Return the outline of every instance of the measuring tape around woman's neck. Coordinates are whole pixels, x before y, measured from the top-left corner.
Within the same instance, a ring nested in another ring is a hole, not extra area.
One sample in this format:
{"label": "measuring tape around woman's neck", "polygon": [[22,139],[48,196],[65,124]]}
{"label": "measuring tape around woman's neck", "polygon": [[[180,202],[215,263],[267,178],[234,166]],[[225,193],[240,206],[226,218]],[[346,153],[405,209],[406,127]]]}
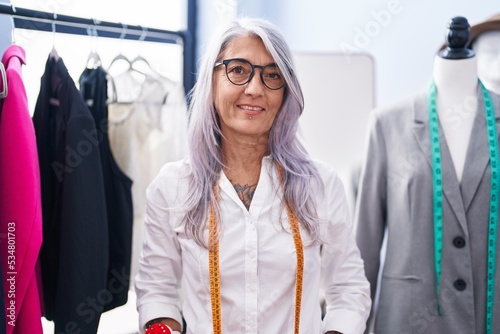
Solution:
{"label": "measuring tape around woman's neck", "polygon": [[[488,231],[488,244],[487,279],[486,314],[486,330],[487,334],[492,334],[492,325],[495,282],[496,254],[496,245],[498,226],[498,211],[500,183],[500,166],[495,116],[494,109],[489,93],[480,80],[479,83],[483,96],[486,119],[490,160],[491,178]],[[443,188],[439,126],[436,100],[437,94],[437,89],[433,80],[429,88],[428,102],[430,131],[433,185],[434,231],[435,260],[436,280],[436,291],[438,299],[438,315],[442,314],[439,295],[440,290],[441,267],[443,240]]]}
{"label": "measuring tape around woman's neck", "polygon": [[[221,296],[220,279],[218,229],[213,204],[210,205],[209,214],[209,269],[210,287],[212,314],[213,330],[214,334],[222,334]],[[296,216],[286,201],[286,208],[291,231],[293,236],[296,252],[297,261],[295,291],[294,330],[294,334],[299,334],[300,324],[300,313],[302,294],[302,287],[304,260],[303,248],[298,220]],[[283,167],[278,164],[277,166],[279,178],[282,185],[284,188]],[[215,200],[218,201],[218,194],[216,189],[214,189]]]}

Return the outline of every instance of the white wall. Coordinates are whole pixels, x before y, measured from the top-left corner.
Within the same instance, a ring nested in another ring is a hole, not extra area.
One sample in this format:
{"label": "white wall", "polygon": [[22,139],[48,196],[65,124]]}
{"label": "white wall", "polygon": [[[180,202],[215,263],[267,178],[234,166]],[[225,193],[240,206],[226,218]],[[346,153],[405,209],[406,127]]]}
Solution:
{"label": "white wall", "polygon": [[199,59],[203,51],[203,48],[219,25],[232,20],[237,16],[238,2],[237,0],[197,0],[197,29],[196,33],[197,37],[196,55],[196,59]]}
{"label": "white wall", "polygon": [[[2,34],[0,34],[0,54],[4,55],[3,54],[5,50],[11,43],[11,34],[7,33],[11,30],[12,22],[9,16],[5,15],[0,15],[0,31],[2,31]],[[1,3],[10,3],[10,0],[0,0]]]}
{"label": "white wall", "polygon": [[434,55],[443,41],[447,22],[454,16],[465,16],[471,24],[477,23],[495,14],[500,12],[500,6],[497,0],[442,0],[438,1],[428,0],[351,0],[347,1],[329,0],[274,0],[270,1],[256,0],[239,0],[237,12],[241,15],[262,16],[270,18],[282,31],[294,51],[339,51],[356,49],[371,53],[375,59],[376,82],[376,105],[384,105],[394,100],[414,93],[425,87],[431,76]]}
{"label": "white wall", "polygon": [[354,195],[353,178],[357,177],[365,143],[365,138],[368,116],[374,105],[374,83],[373,58],[366,54],[351,55],[348,63],[342,53],[324,52],[295,52],[294,56],[297,75],[301,83],[305,102],[304,111],[300,118],[300,137],[309,153],[314,158],[319,159],[333,166],[346,186],[346,192],[350,209],[354,208]]}

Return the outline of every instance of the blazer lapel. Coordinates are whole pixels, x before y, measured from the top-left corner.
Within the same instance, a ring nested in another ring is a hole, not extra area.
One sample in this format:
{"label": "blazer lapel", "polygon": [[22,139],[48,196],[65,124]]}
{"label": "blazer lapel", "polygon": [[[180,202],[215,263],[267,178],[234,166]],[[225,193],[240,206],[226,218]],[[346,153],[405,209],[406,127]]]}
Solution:
{"label": "blazer lapel", "polygon": [[[453,212],[463,229],[464,233],[467,233],[466,217],[464,207],[456,174],[449,150],[441,126],[440,127],[441,160],[443,172],[443,193]],[[432,164],[430,146],[429,117],[428,113],[428,90],[418,95],[415,100],[413,114],[414,112],[414,126],[413,128],[414,136],[428,163],[428,168],[432,170]]]}
{"label": "blazer lapel", "polygon": [[[462,180],[462,194],[464,206],[466,211],[468,210],[480,184],[490,160],[486,126],[484,102],[480,86],[478,88],[478,106],[474,122],[470,139],[464,167],[464,172]],[[497,131],[497,136],[499,132],[500,112],[499,100],[497,96],[490,92],[491,97],[494,108]]]}

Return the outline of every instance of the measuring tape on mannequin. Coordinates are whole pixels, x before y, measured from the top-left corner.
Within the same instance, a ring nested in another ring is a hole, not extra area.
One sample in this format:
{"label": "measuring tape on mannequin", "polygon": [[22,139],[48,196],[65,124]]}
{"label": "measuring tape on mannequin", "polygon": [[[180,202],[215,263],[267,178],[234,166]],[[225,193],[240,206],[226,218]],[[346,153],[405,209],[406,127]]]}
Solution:
{"label": "measuring tape on mannequin", "polygon": [[[500,176],[500,166],[495,116],[494,109],[489,93],[482,83],[479,80],[484,102],[490,159],[491,179],[489,210],[488,235],[487,283],[486,308],[486,330],[487,334],[492,334],[492,327],[494,300],[496,259],[496,248],[498,225],[498,212]],[[431,148],[433,187],[434,229],[435,257],[436,281],[436,289],[438,300],[438,314],[442,314],[439,296],[440,288],[441,267],[443,238],[443,192],[440,139],[439,132],[439,125],[436,100],[437,92],[436,86],[433,80],[429,88],[429,116]]]}
{"label": "measuring tape on mannequin", "polygon": [[[214,334],[222,334],[221,299],[220,277],[219,256],[219,237],[214,208],[211,203],[209,211],[210,212],[209,223],[209,271],[212,312],[213,330]],[[299,334],[300,324],[300,314],[302,294],[302,288],[304,260],[303,248],[298,220],[286,201],[286,208],[296,250],[297,263],[296,274],[296,290],[295,299],[294,322],[294,334]],[[278,165],[277,167],[280,180],[284,187],[283,171],[282,166]],[[218,201],[218,193],[214,188],[214,196],[216,201]]]}

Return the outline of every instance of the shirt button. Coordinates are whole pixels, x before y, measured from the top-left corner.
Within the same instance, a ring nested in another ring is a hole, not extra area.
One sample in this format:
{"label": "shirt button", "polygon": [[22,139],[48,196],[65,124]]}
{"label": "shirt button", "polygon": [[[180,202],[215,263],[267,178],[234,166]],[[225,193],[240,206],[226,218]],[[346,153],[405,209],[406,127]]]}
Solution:
{"label": "shirt button", "polygon": [[465,239],[459,236],[453,239],[453,245],[457,248],[463,248],[465,245],[466,244]]}
{"label": "shirt button", "polygon": [[462,291],[466,289],[466,282],[462,279],[458,279],[453,283],[455,288],[459,291]]}

